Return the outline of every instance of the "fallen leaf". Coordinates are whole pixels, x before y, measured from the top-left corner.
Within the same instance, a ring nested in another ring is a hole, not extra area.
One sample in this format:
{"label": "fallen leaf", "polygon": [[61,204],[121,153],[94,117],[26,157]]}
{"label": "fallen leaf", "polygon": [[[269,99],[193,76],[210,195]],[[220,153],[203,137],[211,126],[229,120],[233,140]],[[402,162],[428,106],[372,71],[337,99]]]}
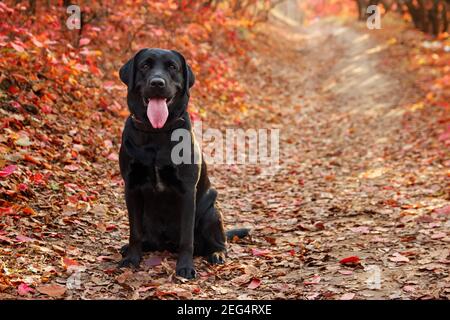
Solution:
{"label": "fallen leaf", "polygon": [[21,137],[15,141],[15,144],[21,146],[25,147],[28,146],[32,145],[32,143],[29,138],[28,136],[23,136]]}
{"label": "fallen leaf", "polygon": [[444,232],[437,232],[439,233],[435,233],[431,236],[432,237],[430,238],[435,240],[444,238],[448,235]]}
{"label": "fallen leaf", "polygon": [[16,240],[19,242],[30,242],[34,241],[34,239],[24,236],[19,234],[19,235],[16,236]]}
{"label": "fallen leaf", "polygon": [[76,261],[72,259],[65,257],[63,258],[62,259],[62,264],[65,270],[69,273],[85,271],[86,267],[85,267],[81,265]]}
{"label": "fallen leaf", "polygon": [[252,255],[257,256],[265,256],[271,253],[270,252],[270,251],[266,249],[260,250],[262,249],[252,248]]}
{"label": "fallen leaf", "polygon": [[149,266],[147,267],[152,267],[156,266],[161,265],[162,260],[161,257],[157,256],[154,256],[149,258],[144,261],[144,265]]}
{"label": "fallen leaf", "polygon": [[351,270],[339,270],[337,271],[343,275],[352,275],[353,273],[353,271]]}
{"label": "fallen leaf", "polygon": [[259,287],[261,283],[261,280],[256,278],[253,278],[251,282],[249,283],[248,288],[251,289],[255,289]]}
{"label": "fallen leaf", "polygon": [[409,262],[410,260],[406,257],[402,255],[399,253],[394,253],[392,258],[391,256],[389,259],[389,260],[393,262]]}
{"label": "fallen leaf", "polygon": [[130,278],[133,274],[134,273],[130,270],[127,270],[123,272],[123,273],[116,277],[116,281],[120,284],[122,284],[126,282],[128,278]]}
{"label": "fallen leaf", "polygon": [[61,297],[65,294],[66,290],[67,289],[63,286],[56,284],[52,284],[48,285],[43,285],[36,288],[36,290],[42,294],[49,295],[47,296],[54,297]]}
{"label": "fallen leaf", "polygon": [[357,256],[350,256],[345,258],[344,258],[339,261],[341,264],[348,265],[355,265],[360,264],[360,258]]}
{"label": "fallen leaf", "polygon": [[89,44],[91,40],[88,38],[81,38],[79,41],[79,45],[82,46]]}
{"label": "fallen leaf", "polygon": [[353,232],[357,233],[361,233],[366,234],[370,232],[370,229],[368,227],[364,226],[358,226],[360,227],[351,228],[349,229]]}
{"label": "fallen leaf", "polygon": [[13,48],[17,51],[21,53],[25,51],[24,47],[23,47],[20,45],[13,42],[10,43]]}
{"label": "fallen leaf", "polygon": [[407,285],[403,287],[403,290],[406,292],[414,292],[416,288],[415,286]]}
{"label": "fallen leaf", "polygon": [[344,294],[338,299],[343,300],[352,300],[354,298],[355,294],[356,293],[346,293]]}
{"label": "fallen leaf", "polygon": [[63,258],[62,259],[62,263],[65,270],[66,268],[66,271],[69,267],[74,266],[78,266],[79,264],[78,262],[72,259],[65,257]]}
{"label": "fallen leaf", "polygon": [[17,168],[17,166],[15,165],[10,165],[8,166],[7,166],[0,171],[0,177],[5,177],[11,175]]}
{"label": "fallen leaf", "polygon": [[435,212],[439,215],[441,215],[450,214],[450,205],[448,205],[437,209],[435,209]]}
{"label": "fallen leaf", "polygon": [[22,296],[28,295],[28,293],[33,293],[34,291],[34,289],[30,287],[26,284],[25,283],[21,283],[18,287],[17,290],[18,294]]}

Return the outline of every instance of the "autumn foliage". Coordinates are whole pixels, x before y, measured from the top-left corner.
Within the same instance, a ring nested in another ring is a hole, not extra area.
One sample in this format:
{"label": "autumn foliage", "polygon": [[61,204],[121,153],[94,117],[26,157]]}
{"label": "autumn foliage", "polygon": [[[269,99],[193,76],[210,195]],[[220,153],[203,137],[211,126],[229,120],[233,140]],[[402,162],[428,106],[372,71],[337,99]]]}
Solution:
{"label": "autumn foliage", "polygon": [[[75,209],[88,208],[105,187],[96,177],[110,175],[115,183],[120,183],[116,174],[121,125],[128,114],[124,99],[126,90],[118,78],[118,68],[141,47],[175,48],[185,55],[197,76],[197,81],[189,108],[194,119],[208,116],[204,105],[208,104],[208,112],[226,112],[246,109],[245,91],[236,80],[236,70],[245,60],[244,54],[248,48],[245,39],[250,36],[248,30],[257,22],[265,19],[271,1],[244,1],[146,1],[142,0],[126,1],[110,0],[106,1],[78,1],[82,15],[81,28],[72,30],[66,27],[68,1],[0,1],[0,183],[0,242],[14,243],[18,239],[12,238],[11,228],[18,219],[27,216],[37,217],[40,222],[45,223],[63,213]],[[33,237],[45,238],[43,225],[35,224]],[[108,224],[106,229],[115,227]]]}

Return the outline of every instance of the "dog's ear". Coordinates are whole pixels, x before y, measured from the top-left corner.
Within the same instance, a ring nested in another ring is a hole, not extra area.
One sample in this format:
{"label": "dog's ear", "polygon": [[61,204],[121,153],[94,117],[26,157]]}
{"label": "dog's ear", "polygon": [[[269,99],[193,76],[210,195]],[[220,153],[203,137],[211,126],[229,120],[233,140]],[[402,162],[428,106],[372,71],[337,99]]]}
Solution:
{"label": "dog's ear", "polygon": [[173,52],[179,56],[182,62],[183,74],[184,79],[185,83],[185,87],[184,89],[186,94],[189,96],[189,89],[194,85],[195,81],[195,76],[191,68],[186,61],[186,60],[183,55],[179,52],[174,50],[171,51]]}
{"label": "dog's ear", "polygon": [[120,68],[119,73],[120,78],[122,82],[128,86],[129,91],[131,91],[134,87],[135,77],[137,58],[141,53],[147,50],[148,49],[141,49],[130,59]]}
{"label": "dog's ear", "polygon": [[188,83],[190,89],[194,84],[195,82],[195,76],[189,64],[186,63],[188,78]]}

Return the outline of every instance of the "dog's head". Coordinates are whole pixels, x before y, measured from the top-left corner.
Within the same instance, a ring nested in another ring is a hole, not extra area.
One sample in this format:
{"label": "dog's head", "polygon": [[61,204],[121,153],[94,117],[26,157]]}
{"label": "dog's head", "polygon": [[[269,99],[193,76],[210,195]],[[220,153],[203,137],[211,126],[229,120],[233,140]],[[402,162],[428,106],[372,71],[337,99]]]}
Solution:
{"label": "dog's head", "polygon": [[167,121],[178,117],[186,110],[189,98],[189,89],[193,86],[195,79],[193,72],[182,54],[173,50],[153,49],[143,49],[138,52],[127,62],[122,67],[119,72],[120,78],[128,87],[128,93],[127,100],[130,111],[133,114],[141,121],[149,121],[154,128],[158,129],[163,127]]}

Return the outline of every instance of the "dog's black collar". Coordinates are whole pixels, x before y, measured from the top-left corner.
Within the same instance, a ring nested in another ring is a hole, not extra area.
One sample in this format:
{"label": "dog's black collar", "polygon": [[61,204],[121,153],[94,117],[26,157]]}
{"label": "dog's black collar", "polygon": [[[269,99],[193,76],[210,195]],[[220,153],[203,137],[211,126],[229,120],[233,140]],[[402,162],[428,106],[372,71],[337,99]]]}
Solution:
{"label": "dog's black collar", "polygon": [[150,133],[158,133],[169,132],[182,127],[185,123],[186,122],[184,118],[183,119],[184,113],[182,116],[175,119],[169,123],[166,124],[163,128],[157,129],[153,128],[150,124],[142,121],[136,118],[134,114],[130,115],[131,122],[133,126],[136,130],[145,132]]}

